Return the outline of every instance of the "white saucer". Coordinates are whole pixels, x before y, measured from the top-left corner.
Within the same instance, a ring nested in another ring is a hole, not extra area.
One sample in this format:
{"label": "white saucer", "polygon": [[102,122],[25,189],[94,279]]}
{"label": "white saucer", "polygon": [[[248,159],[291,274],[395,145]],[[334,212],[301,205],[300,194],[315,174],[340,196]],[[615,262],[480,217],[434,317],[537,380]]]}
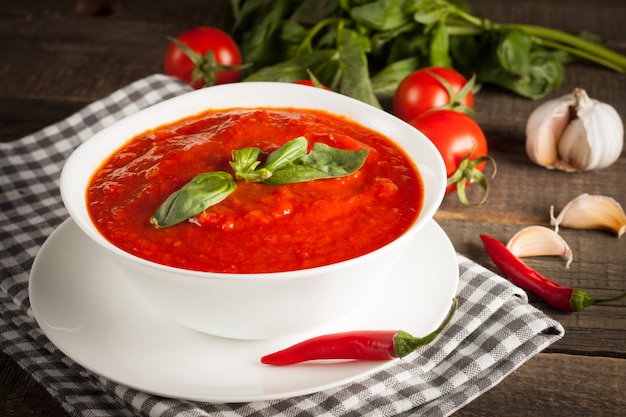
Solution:
{"label": "white saucer", "polygon": [[[37,321],[48,338],[65,354],[81,365],[95,373],[126,386],[149,393],[167,397],[210,402],[244,402],[285,398],[312,393],[351,382],[390,365],[394,362],[371,362],[357,361],[336,363],[312,362],[284,367],[263,366],[259,361],[261,356],[282,348],[314,334],[264,341],[241,341],[214,337],[191,330],[168,320],[142,301],[132,286],[121,277],[113,263],[78,228],[72,220],[66,220],[47,240],[36,257],[31,273],[29,290],[31,306]],[[458,266],[454,249],[445,232],[432,220],[411,244],[377,299],[346,319],[320,330],[316,334],[358,329],[400,329],[421,337],[434,329],[446,315],[457,289]]]}

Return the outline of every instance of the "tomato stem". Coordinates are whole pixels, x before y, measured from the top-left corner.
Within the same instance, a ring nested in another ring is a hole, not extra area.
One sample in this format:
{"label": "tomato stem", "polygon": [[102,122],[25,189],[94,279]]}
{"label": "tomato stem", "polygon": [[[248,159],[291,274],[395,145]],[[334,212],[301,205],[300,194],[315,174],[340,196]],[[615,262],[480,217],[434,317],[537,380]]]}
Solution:
{"label": "tomato stem", "polygon": [[[469,205],[481,205],[485,203],[487,199],[489,191],[489,185],[483,173],[475,167],[488,160],[493,164],[494,170],[491,178],[495,177],[497,170],[497,165],[493,157],[487,155],[475,158],[470,160],[471,152],[461,160],[457,169],[447,180],[447,187],[451,185],[456,184],[457,193],[458,197],[462,204]],[[478,183],[484,190],[483,196],[479,202],[475,203],[470,202],[465,191],[468,183]]]}
{"label": "tomato stem", "polygon": [[180,48],[183,53],[190,59],[194,66],[192,73],[190,84],[194,85],[197,80],[203,79],[204,81],[203,87],[216,85],[217,75],[219,71],[237,71],[242,70],[250,66],[250,64],[244,64],[235,66],[223,65],[218,63],[213,50],[208,50],[204,56],[201,55],[179,40],[172,37],[168,37],[166,38]]}
{"label": "tomato stem", "polygon": [[432,71],[425,71],[431,76],[437,80],[445,89],[450,99],[448,104],[434,108],[432,110],[438,110],[447,109],[461,112],[467,114],[472,117],[474,116],[474,110],[463,103],[464,98],[473,91],[476,79],[475,73],[466,84],[460,89],[458,93],[455,93],[450,83],[444,78]]}

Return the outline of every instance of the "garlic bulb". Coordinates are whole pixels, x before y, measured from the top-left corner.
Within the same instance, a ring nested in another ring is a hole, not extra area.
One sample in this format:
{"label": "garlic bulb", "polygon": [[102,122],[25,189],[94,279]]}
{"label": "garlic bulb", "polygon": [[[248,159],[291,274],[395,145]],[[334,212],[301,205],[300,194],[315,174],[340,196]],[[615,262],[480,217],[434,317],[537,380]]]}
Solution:
{"label": "garlic bulb", "polygon": [[590,98],[582,88],[575,88],[571,94],[543,103],[532,112],[526,124],[526,151],[531,160],[537,164],[552,169],[557,169],[569,172],[604,168],[612,164],[620,157],[624,142],[624,129],[622,121],[616,110],[610,105]]}

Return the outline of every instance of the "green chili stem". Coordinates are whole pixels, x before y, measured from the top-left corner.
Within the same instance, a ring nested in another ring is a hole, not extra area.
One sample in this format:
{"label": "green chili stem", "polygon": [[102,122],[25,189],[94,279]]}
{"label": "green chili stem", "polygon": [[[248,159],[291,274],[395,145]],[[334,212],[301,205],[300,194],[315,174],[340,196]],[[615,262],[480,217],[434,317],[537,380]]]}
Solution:
{"label": "green chili stem", "polygon": [[572,307],[573,311],[577,312],[582,310],[589,306],[594,304],[608,302],[617,301],[621,299],[626,298],[626,292],[616,296],[608,298],[596,298],[589,295],[581,289],[574,288],[570,300],[570,304]]}

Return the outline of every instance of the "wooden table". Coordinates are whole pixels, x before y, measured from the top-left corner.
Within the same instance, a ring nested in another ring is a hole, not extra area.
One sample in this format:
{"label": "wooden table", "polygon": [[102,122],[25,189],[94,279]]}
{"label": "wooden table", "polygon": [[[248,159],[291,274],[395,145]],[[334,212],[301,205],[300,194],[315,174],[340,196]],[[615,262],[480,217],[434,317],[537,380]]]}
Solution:
{"label": "wooden table", "polygon": [[[225,1],[199,2],[194,0],[144,1],[0,0],[0,141],[12,141],[64,118],[80,108],[139,78],[162,71],[162,57],[167,44],[165,37],[198,25],[219,24]],[[500,384],[455,414],[463,417],[490,415],[524,416],[619,416],[626,411],[626,305],[624,301],[591,307],[581,313],[569,314],[557,312],[532,295],[531,303],[563,324],[566,330],[564,338],[530,360]],[[626,206],[626,193],[623,182],[626,171],[626,153],[609,169],[579,174],[568,174],[546,170],[531,163],[524,152],[525,122],[536,103],[490,87],[476,97],[476,118],[488,137],[491,155],[499,162],[488,203],[480,207],[461,206],[452,195],[446,199],[436,216],[459,252],[494,270],[481,245],[477,234],[487,232],[505,242],[522,227],[533,224],[548,225],[550,204],[558,210],[569,200],[582,193],[610,195]],[[472,7],[497,22],[532,23],[570,31],[589,30],[608,40],[611,48],[626,54],[626,4],[621,0],[576,1],[542,0],[471,0]],[[547,275],[564,283],[582,288],[597,296],[608,296],[626,290],[626,240],[601,231],[561,230],[575,254],[574,264],[566,271],[562,262],[554,259],[534,259],[528,262]],[[6,417],[37,416],[59,417],[67,415],[58,404],[5,354],[0,354],[0,414]],[[576,85],[585,88],[592,96],[612,104],[626,118],[626,77],[588,63],[568,64],[563,85],[552,97],[567,93]]]}

